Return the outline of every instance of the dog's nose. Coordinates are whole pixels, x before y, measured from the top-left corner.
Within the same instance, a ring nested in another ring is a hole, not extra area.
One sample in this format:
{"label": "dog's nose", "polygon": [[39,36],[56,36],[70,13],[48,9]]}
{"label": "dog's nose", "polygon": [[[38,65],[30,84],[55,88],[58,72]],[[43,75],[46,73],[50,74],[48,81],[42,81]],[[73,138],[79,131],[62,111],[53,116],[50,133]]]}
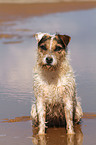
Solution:
{"label": "dog's nose", "polygon": [[46,60],[47,64],[51,64],[53,62],[53,58],[51,57],[47,57]]}

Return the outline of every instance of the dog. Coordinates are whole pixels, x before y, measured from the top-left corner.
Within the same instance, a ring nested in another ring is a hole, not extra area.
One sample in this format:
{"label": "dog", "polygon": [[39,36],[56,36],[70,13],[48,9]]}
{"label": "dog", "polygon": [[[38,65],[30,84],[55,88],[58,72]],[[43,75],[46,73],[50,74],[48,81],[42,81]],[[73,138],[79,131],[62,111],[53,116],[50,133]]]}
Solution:
{"label": "dog", "polygon": [[39,130],[38,133],[40,135],[45,134],[46,128],[49,126],[63,126],[65,125],[67,133],[68,134],[73,134],[75,133],[74,128],[74,122],[80,122],[81,118],[83,114],[82,110],[81,105],[76,95],[76,88],[75,77],[72,68],[69,63],[68,52],[67,46],[71,39],[71,37],[67,35],[54,34],[44,33],[39,32],[35,34],[36,39],[38,43],[37,58],[36,67],[35,65],[34,72],[34,87],[33,87],[36,100],[36,101],[32,106],[31,110],[31,114],[32,120],[34,125],[38,125]]}

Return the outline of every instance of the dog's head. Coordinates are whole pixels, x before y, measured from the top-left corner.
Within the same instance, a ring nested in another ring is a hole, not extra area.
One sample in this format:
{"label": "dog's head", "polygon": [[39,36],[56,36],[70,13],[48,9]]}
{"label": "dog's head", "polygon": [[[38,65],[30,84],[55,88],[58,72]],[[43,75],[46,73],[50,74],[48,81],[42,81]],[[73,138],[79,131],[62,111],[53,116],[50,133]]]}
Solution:
{"label": "dog's head", "polygon": [[60,65],[63,60],[64,62],[65,56],[66,58],[67,46],[68,44],[71,39],[71,37],[67,35],[63,35],[57,34],[51,35],[47,33],[43,33],[39,32],[41,33],[36,33],[35,36],[38,42],[38,64],[45,69],[53,71],[55,69]]}

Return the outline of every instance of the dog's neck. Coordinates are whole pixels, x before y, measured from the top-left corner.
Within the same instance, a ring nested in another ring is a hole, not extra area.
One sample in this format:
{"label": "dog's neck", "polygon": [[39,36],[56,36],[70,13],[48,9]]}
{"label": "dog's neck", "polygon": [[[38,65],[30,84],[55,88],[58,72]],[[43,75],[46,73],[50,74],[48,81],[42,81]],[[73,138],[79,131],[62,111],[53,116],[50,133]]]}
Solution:
{"label": "dog's neck", "polygon": [[67,60],[63,62],[62,63],[62,64],[56,68],[56,69],[52,71],[44,69],[40,66],[38,64],[39,70],[39,72],[44,81],[48,82],[50,84],[56,84],[57,83],[59,78],[65,75],[69,72],[70,68],[69,64],[68,66],[69,62]]}

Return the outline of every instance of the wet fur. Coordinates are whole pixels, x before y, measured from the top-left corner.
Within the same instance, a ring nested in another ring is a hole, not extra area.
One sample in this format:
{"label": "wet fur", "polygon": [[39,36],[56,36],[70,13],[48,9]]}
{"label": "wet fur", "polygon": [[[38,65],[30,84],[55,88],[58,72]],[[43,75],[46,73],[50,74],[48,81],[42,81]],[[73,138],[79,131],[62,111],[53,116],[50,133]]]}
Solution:
{"label": "wet fur", "polygon": [[[81,105],[76,96],[76,87],[74,74],[69,62],[67,55],[67,46],[71,38],[69,36],[56,34],[57,35],[52,35],[45,33],[36,33],[36,38],[38,42],[37,61],[36,65],[34,69],[34,94],[36,98],[36,103],[32,105],[31,113],[32,119],[34,125],[39,125],[39,130],[38,134],[44,134],[46,126],[61,126],[66,124],[66,129],[68,134],[74,134],[74,130],[73,125],[75,121],[79,122],[83,114],[82,111]],[[52,57],[53,61],[50,65],[46,63],[46,58],[48,57]]]}

